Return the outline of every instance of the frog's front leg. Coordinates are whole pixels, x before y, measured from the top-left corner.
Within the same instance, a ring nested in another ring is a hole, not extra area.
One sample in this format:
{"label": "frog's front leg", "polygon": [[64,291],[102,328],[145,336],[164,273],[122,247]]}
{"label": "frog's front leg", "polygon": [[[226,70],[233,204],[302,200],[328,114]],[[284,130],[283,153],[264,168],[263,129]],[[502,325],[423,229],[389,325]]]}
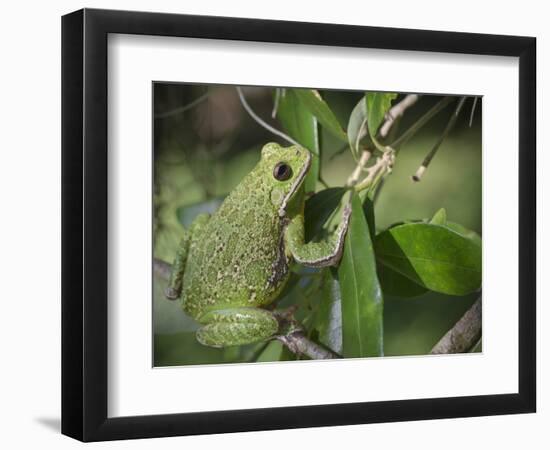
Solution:
{"label": "frog's front leg", "polygon": [[222,347],[248,344],[263,341],[273,336],[278,332],[279,324],[274,315],[269,311],[257,308],[252,308],[242,307],[240,308],[230,308],[211,311],[205,314],[200,319],[200,323],[206,324],[197,331],[196,337],[201,344],[212,347]]}
{"label": "frog's front leg", "polygon": [[189,247],[193,233],[196,233],[209,219],[209,214],[199,214],[195,219],[188,230],[184,230],[184,233],[179,245],[172,267],[169,281],[165,291],[165,295],[168,299],[173,300],[179,298],[182,288],[182,282],[188,255]]}
{"label": "frog's front leg", "polygon": [[301,214],[294,217],[286,227],[285,234],[285,245],[287,250],[297,262],[306,266],[315,267],[324,267],[337,265],[342,255],[345,236],[348,228],[351,211],[350,203],[346,203],[343,210],[341,221],[338,227],[329,237],[326,241],[305,243],[304,232],[304,218]]}

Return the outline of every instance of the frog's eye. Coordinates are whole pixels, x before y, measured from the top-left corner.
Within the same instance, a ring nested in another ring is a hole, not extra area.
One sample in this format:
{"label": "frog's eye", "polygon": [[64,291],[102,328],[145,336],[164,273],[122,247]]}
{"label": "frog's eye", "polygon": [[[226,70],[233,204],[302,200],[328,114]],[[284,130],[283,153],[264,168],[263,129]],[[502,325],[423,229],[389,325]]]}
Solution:
{"label": "frog's eye", "polygon": [[276,164],[274,168],[273,173],[274,178],[280,181],[284,181],[290,179],[292,176],[292,169],[287,163],[283,162],[280,162]]}

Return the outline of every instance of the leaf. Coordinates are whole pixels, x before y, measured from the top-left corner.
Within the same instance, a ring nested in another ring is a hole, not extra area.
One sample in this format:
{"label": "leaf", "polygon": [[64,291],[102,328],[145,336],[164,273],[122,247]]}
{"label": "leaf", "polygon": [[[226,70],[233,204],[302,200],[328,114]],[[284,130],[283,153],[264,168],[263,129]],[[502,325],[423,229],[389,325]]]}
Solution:
{"label": "leaf", "polygon": [[359,195],[363,205],[363,212],[364,212],[368,227],[370,233],[371,241],[374,241],[376,233],[375,219],[374,210],[374,202],[372,196],[369,196],[370,192],[366,192],[366,195],[361,195],[366,191],[362,191]]}
{"label": "leaf", "polygon": [[481,237],[474,231],[470,230],[459,224],[453,222],[447,221],[445,224],[446,227],[455,232],[472,241],[477,245],[481,247],[482,243]]}
{"label": "leaf", "polygon": [[355,192],[352,197],[352,212],[344,246],[344,252],[338,270],[341,292],[342,316],[343,353],[344,357],[383,356],[383,298],[376,271],[376,263],[370,234],[359,197]]}
{"label": "leaf", "polygon": [[386,266],[382,264],[378,264],[377,269],[378,278],[384,295],[388,295],[406,298],[416,297],[428,292],[427,288],[416,283],[406,277]]}
{"label": "leaf", "polygon": [[280,361],[283,351],[283,346],[281,342],[274,340],[269,343],[256,359],[256,362],[265,362]]}
{"label": "leaf", "polygon": [[326,102],[322,99],[320,95],[316,90],[308,89],[294,89],[290,91],[295,93],[302,103],[317,119],[328,131],[343,142],[347,142],[347,136],[335,115]]}
{"label": "leaf", "polygon": [[305,205],[304,217],[305,227],[305,238],[307,242],[318,236],[321,232],[324,225],[332,213],[338,206],[345,191],[345,188],[333,187],[318,192],[306,200]]}
{"label": "leaf", "polygon": [[430,221],[429,223],[437,225],[445,225],[447,221],[447,217],[445,208],[440,208],[434,215]]}
{"label": "leaf", "polygon": [[383,121],[386,113],[390,109],[392,100],[397,97],[397,93],[386,93],[375,92],[371,93],[366,93],[365,97],[366,103],[366,107],[368,114],[367,122],[370,136],[374,137]]}
{"label": "leaf", "polygon": [[319,342],[338,354],[342,354],[342,321],[341,298],[340,286],[336,274],[329,268],[325,268],[322,275],[323,279],[323,286],[319,308],[316,315],[315,326],[318,332],[318,338]]}
{"label": "leaf", "polygon": [[347,133],[348,141],[353,154],[359,155],[360,151],[359,144],[361,140],[367,133],[367,104],[363,96],[353,109],[348,122]]}
{"label": "leaf", "polygon": [[375,249],[377,257],[381,263],[413,281],[431,290],[451,295],[464,295],[479,289],[481,285],[481,247],[471,240],[459,234],[445,226],[416,222],[393,227],[377,235],[375,242]]}
{"label": "leaf", "polygon": [[437,211],[429,222],[429,223],[438,225],[442,225],[459,234],[468,239],[472,240],[477,245],[481,246],[481,237],[474,231],[468,229],[458,223],[447,221],[446,209],[442,208]]}
{"label": "leaf", "polygon": [[293,89],[285,89],[279,98],[279,102],[277,112],[277,116],[280,121],[283,128],[286,133],[311,152],[313,156],[311,165],[307,176],[304,182],[305,192],[314,192],[319,177],[320,165],[320,150],[317,119],[315,117],[298,98]]}

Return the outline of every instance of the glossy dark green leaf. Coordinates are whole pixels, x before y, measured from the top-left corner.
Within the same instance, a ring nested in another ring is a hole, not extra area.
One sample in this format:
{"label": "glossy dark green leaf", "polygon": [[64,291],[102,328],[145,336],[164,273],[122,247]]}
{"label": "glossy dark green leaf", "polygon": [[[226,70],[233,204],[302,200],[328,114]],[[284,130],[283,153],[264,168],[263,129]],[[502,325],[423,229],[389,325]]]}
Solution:
{"label": "glossy dark green leaf", "polygon": [[305,236],[307,242],[319,235],[324,225],[332,213],[338,206],[345,191],[345,188],[333,187],[318,192],[306,200],[305,205],[304,219],[305,223]]}
{"label": "glossy dark green leaf", "polygon": [[363,96],[353,109],[348,122],[347,131],[348,140],[350,147],[355,155],[359,155],[360,151],[359,145],[361,140],[367,133],[367,104]]}
{"label": "glossy dark green leaf", "polygon": [[396,98],[398,94],[392,93],[388,93],[370,92],[365,95],[368,117],[367,121],[369,133],[371,136],[375,136],[384,119],[386,113],[391,106],[392,100]]}
{"label": "glossy dark green leaf", "polygon": [[380,263],[385,265],[417,283],[422,285],[431,290],[451,295],[464,295],[480,288],[481,284],[481,247],[471,240],[444,226],[418,222],[408,223],[391,228],[377,235],[375,242],[376,255]]}
{"label": "glossy dark green leaf", "polygon": [[329,132],[342,141],[347,143],[347,136],[335,115],[326,102],[321,97],[317,91],[312,89],[293,89],[292,92],[294,92],[303,104]]}
{"label": "glossy dark green leaf", "polygon": [[416,297],[427,292],[427,288],[418,284],[397,272],[382,264],[378,264],[377,271],[380,284],[384,295],[388,295],[406,298]]}
{"label": "glossy dark green leaf", "polygon": [[341,294],[339,282],[335,273],[329,268],[325,268],[322,275],[323,281],[320,302],[315,321],[315,327],[318,333],[318,338],[319,342],[338,354],[342,354],[342,321]]}
{"label": "glossy dark green leaf", "polygon": [[379,356],[383,355],[383,297],[376,271],[376,263],[370,234],[359,196],[355,192],[352,197],[352,213],[344,247],[344,252],[338,270],[338,276],[341,290],[343,353],[344,357],[356,357]]}
{"label": "glossy dark green leaf", "polygon": [[277,116],[280,121],[284,131],[313,154],[312,163],[304,184],[306,192],[314,192],[319,177],[320,163],[320,149],[317,119],[303,103],[299,99],[294,89],[286,89],[280,94],[277,112]]}
{"label": "glossy dark green leaf", "polygon": [[363,205],[363,212],[364,212],[370,234],[371,240],[373,242],[376,234],[375,216],[374,211],[374,202],[372,196],[368,192],[363,191],[359,195]]}

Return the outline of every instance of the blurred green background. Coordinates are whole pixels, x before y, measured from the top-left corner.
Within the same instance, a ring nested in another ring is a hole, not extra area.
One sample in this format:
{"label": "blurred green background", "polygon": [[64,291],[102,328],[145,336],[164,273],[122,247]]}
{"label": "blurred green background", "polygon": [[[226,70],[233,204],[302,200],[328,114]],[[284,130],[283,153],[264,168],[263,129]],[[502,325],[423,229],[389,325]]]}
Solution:
{"label": "blurred green background", "polygon": [[[258,161],[261,147],[268,142],[286,143],[261,127],[246,114],[233,86],[215,86],[154,83],[154,256],[171,263],[181,235],[182,224],[187,226],[196,214],[203,211],[214,212],[222,199]],[[456,106],[451,104],[433,118],[400,150],[392,173],[386,179],[375,204],[377,231],[397,222],[430,218],[439,208],[446,208],[448,219],[481,233],[481,144],[481,99],[478,99],[471,126],[472,99],[469,98],[454,128],[443,143],[421,182],[413,183],[411,178],[432,146],[441,134]],[[282,360],[294,358],[278,342],[223,349],[210,349],[197,343],[193,335],[198,325],[183,313],[178,303],[166,300],[163,295],[164,281],[154,277],[154,366],[229,362]],[[398,298],[384,295],[384,351],[386,356],[426,354],[441,337],[473,303],[479,294],[456,297],[431,292],[414,298]],[[342,144],[322,129],[321,140],[322,161],[321,177],[330,186],[342,186],[356,165],[348,149],[342,150]],[[345,129],[350,113],[364,92],[319,90]],[[273,88],[243,87],[246,98],[258,115],[279,130],[281,126],[271,117],[273,106]],[[419,100],[391,130],[396,138],[442,97],[423,94]],[[302,289],[321,289],[314,281]]]}

